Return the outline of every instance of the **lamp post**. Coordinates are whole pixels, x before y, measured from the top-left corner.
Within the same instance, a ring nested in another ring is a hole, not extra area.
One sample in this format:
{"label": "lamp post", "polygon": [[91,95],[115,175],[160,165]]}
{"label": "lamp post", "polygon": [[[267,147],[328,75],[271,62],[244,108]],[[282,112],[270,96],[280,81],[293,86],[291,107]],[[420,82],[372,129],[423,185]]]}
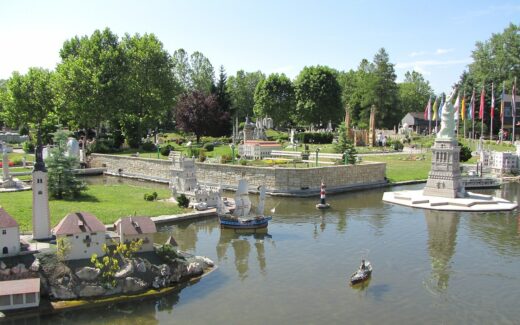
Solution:
{"label": "lamp post", "polygon": [[158,144],[156,145],[157,149],[157,159],[160,159],[160,145]]}
{"label": "lamp post", "polygon": [[347,165],[347,151],[345,151],[344,154],[344,165]]}
{"label": "lamp post", "polygon": [[233,143],[229,145],[231,146],[230,147],[232,151],[232,164],[235,164],[235,156],[234,152],[235,148],[235,144]]}
{"label": "lamp post", "polygon": [[316,148],[316,167],[317,167],[319,166],[319,162],[318,157],[320,149],[321,150],[320,148]]}

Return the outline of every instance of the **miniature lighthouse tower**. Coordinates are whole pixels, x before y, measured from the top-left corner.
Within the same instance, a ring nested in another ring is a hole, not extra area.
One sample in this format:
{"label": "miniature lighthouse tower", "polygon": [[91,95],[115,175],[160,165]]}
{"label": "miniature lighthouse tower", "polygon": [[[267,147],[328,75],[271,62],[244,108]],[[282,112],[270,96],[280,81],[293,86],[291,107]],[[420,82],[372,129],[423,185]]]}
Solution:
{"label": "miniature lighthouse tower", "polygon": [[33,238],[38,240],[51,238],[50,223],[50,215],[48,197],[48,180],[47,171],[43,160],[41,140],[39,138],[38,145],[37,144],[35,163],[32,177],[33,211],[32,219],[33,223]]}
{"label": "miniature lighthouse tower", "polygon": [[326,203],[326,194],[325,190],[326,186],[322,180],[320,190],[320,204],[319,202],[316,206],[316,208],[321,209],[325,209],[330,207],[330,204]]}

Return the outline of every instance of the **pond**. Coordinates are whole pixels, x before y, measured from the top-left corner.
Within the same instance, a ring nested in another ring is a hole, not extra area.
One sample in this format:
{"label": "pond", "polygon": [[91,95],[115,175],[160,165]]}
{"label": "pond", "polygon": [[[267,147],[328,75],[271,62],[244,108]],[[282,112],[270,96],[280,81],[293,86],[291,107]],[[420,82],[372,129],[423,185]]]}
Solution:
{"label": "pond", "polygon": [[[217,269],[199,281],[165,297],[139,302],[126,303],[90,310],[82,310],[39,318],[40,323],[100,324],[105,323],[176,324],[327,324],[349,323],[380,324],[461,323],[467,324],[518,323],[518,294],[520,290],[520,223],[516,211],[495,213],[461,213],[428,211],[387,204],[380,201],[387,188],[355,192],[328,197],[333,209],[322,212],[315,209],[316,199],[269,197],[265,208],[277,207],[266,234],[242,234],[220,229],[216,218],[162,226],[155,241],[162,242],[170,235],[174,236],[182,250],[212,258],[218,265]],[[348,277],[359,265],[362,257],[368,259],[374,268],[371,281],[353,288],[348,283]],[[520,184],[510,182],[501,189],[484,192],[516,201],[520,195]],[[424,184],[392,188],[396,190],[422,188]]]}

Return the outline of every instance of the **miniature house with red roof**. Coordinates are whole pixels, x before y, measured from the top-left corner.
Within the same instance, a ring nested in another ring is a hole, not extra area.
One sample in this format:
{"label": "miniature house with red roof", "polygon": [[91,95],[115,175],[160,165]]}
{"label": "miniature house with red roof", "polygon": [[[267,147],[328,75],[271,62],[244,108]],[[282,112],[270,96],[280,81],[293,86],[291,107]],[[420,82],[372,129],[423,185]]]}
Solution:
{"label": "miniature house with red roof", "polygon": [[19,226],[16,220],[15,220],[0,206],[0,258],[4,257],[13,256],[19,254],[20,250],[20,241]]}
{"label": "miniature house with red roof", "polygon": [[120,238],[120,242],[127,244],[132,241],[143,240],[143,244],[138,252],[143,252],[154,251],[153,243],[154,241],[154,236],[157,231],[155,223],[148,217],[138,216],[139,217],[133,216],[131,217],[126,217],[118,219],[114,224],[114,228],[116,232]]}
{"label": "miniature house with red roof", "polygon": [[89,259],[94,253],[100,256],[104,255],[102,248],[106,241],[106,227],[95,216],[87,212],[74,212],[65,216],[53,230],[53,232],[56,237],[57,249],[59,250],[67,246],[65,257],[66,260]]}

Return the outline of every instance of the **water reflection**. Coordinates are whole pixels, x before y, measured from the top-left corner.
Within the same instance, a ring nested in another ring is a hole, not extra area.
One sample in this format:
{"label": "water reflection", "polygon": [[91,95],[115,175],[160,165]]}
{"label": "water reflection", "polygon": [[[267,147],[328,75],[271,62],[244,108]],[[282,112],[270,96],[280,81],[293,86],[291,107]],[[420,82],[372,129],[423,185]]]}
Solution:
{"label": "water reflection", "polygon": [[428,233],[428,244],[429,254],[431,259],[432,275],[431,279],[437,291],[441,292],[445,291],[448,287],[449,276],[451,272],[450,267],[450,262],[455,252],[457,232],[459,221],[459,217],[456,212],[438,211],[425,210],[425,216]]}
{"label": "water reflection", "polygon": [[269,241],[274,247],[274,242],[271,235],[267,233],[267,230],[252,233],[242,231],[238,232],[231,229],[221,229],[220,237],[216,249],[218,261],[221,262],[228,257],[228,247],[232,247],[235,260],[234,261],[235,267],[240,279],[243,280],[248,276],[251,245],[250,241],[254,241],[254,245],[259,269],[261,274],[265,275],[266,270],[265,241]]}

